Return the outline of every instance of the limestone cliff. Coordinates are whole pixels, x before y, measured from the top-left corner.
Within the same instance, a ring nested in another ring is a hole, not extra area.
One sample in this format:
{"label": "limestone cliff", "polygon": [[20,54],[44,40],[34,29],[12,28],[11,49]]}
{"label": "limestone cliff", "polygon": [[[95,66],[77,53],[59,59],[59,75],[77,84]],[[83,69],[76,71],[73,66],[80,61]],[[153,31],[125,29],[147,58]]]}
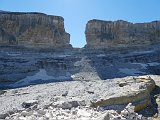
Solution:
{"label": "limestone cliff", "polygon": [[0,45],[16,45],[28,47],[33,47],[37,46],[44,47],[53,47],[51,48],[60,47],[66,47],[70,46],[69,41],[70,43],[70,36],[69,34],[65,32],[64,25],[64,20],[62,17],[56,16],[47,15],[42,13],[28,13],[10,12],[0,12]]}
{"label": "limestone cliff", "polygon": [[148,23],[132,23],[125,21],[121,20],[115,21],[107,21],[97,20],[93,19],[95,20],[91,20],[87,23],[86,28],[85,34],[86,34],[87,47],[94,47],[98,48],[98,47],[102,48],[103,47],[107,48],[108,47],[123,47],[134,46],[155,44],[160,42],[160,21],[155,21]]}

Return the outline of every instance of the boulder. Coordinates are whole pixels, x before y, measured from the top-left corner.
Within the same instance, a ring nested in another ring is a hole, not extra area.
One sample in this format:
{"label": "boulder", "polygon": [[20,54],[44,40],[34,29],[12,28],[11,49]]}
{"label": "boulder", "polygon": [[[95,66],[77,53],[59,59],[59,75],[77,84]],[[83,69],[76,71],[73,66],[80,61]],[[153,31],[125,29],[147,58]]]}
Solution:
{"label": "boulder", "polygon": [[29,100],[27,101],[26,101],[22,103],[22,107],[27,108],[28,108],[39,103],[38,102],[37,100]]}
{"label": "boulder", "polygon": [[75,108],[79,106],[85,106],[86,105],[84,100],[80,101],[76,101],[72,100],[74,101],[66,101],[62,102],[64,101],[59,101],[52,106],[64,109],[68,109]]}
{"label": "boulder", "polygon": [[101,115],[97,120],[149,120],[141,115],[139,115],[139,114],[134,112],[134,107],[130,102],[125,108],[125,109],[120,112],[120,114],[115,111],[111,110],[112,111],[108,111]]}
{"label": "boulder", "polygon": [[[135,106],[134,111],[139,111],[145,108],[151,104],[151,101],[150,94],[155,87],[155,83],[153,79],[151,77],[147,76],[140,76],[138,77],[133,77],[133,80],[137,83],[134,83],[138,85],[139,86],[143,86],[143,88],[142,89],[138,88],[131,88],[129,91],[129,89],[122,93],[115,96],[105,96],[102,98],[98,99],[95,101],[91,101],[92,104],[90,105],[93,107],[97,107],[99,106],[104,108],[105,109],[113,109],[121,111],[124,107],[125,106],[129,103],[131,103]],[[134,84],[130,82],[132,81],[128,79],[128,83],[127,80],[125,84]]]}

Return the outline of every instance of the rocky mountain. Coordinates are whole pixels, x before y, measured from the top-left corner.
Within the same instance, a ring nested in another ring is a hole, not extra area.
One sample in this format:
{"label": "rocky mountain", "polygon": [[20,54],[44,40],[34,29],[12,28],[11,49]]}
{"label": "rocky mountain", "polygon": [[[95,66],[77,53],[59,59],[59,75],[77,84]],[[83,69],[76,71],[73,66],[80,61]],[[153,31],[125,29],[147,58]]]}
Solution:
{"label": "rocky mountain", "polygon": [[115,47],[113,48],[122,47],[140,46],[145,45],[156,44],[160,42],[160,21],[155,21],[148,23],[132,23],[125,21],[121,20],[115,21],[108,21],[96,20],[94,19],[87,22],[85,34],[86,34],[87,47],[104,48],[110,48]]}
{"label": "rocky mountain", "polygon": [[[70,49],[64,49],[70,47],[69,38],[65,36],[70,34],[65,32],[63,22],[63,17],[51,16],[40,13],[2,13],[0,15],[2,19],[0,19],[1,32],[1,36],[0,63],[0,88],[9,87],[19,87],[34,84],[50,82],[72,80],[103,80],[116,78],[120,78],[128,76],[149,75],[147,74],[160,75],[160,59],[159,36],[159,22],[144,23],[140,24],[135,24],[123,21],[110,22],[97,20],[92,20],[87,23],[86,32],[86,36],[87,44],[85,48],[78,49],[74,48]],[[134,34],[136,35],[133,37],[129,37],[129,34]],[[33,49],[21,47],[23,46],[27,47],[31,47]],[[100,41],[100,39],[103,35],[103,41]],[[123,44],[120,44],[119,41],[123,41]],[[156,38],[151,40],[151,36],[152,37]],[[38,47],[33,47],[34,46],[40,46]],[[136,28],[136,32],[134,31]],[[113,43],[112,45],[109,43]],[[8,45],[10,46],[3,46]]]}
{"label": "rocky mountain", "polygon": [[[27,119],[26,116],[38,119],[49,116],[48,114],[56,115],[60,112],[64,112],[65,116],[59,113],[59,118],[68,116],[71,118],[85,118],[90,119],[101,116],[106,109],[123,110],[128,103],[132,103],[135,107],[134,110],[137,111],[141,110],[154,103],[154,95],[149,95],[155,87],[155,80],[159,81],[159,76],[153,76],[156,75],[160,75],[160,22],[156,21],[149,23],[137,23],[135,24],[120,20],[114,22],[110,21],[92,20],[87,23],[86,30],[86,35],[87,45],[83,48],[72,48],[69,42],[69,34],[65,32],[64,25],[64,21],[62,17],[48,15],[41,13],[0,12],[0,89],[6,89],[10,88],[10,90],[6,90],[0,91],[0,104],[2,104],[0,110],[4,114],[0,114],[0,118],[13,119]],[[25,99],[26,100],[36,101],[36,106],[29,106],[29,108],[24,108]],[[117,113],[113,115],[111,113],[108,119],[120,115]],[[135,117],[141,118],[138,114],[134,113],[132,107],[132,111]],[[82,115],[87,111],[93,114]],[[153,110],[152,115],[156,113],[157,110]],[[156,105],[150,108],[155,109]],[[122,115],[121,118],[125,116],[121,112]],[[126,115],[125,118],[130,119]],[[80,103],[84,104],[81,107]],[[73,112],[73,114],[68,112],[67,111]]]}
{"label": "rocky mountain", "polygon": [[64,24],[64,20],[62,17],[56,16],[47,15],[42,13],[33,13],[35,12],[29,13],[9,12],[2,12],[4,11],[0,12],[0,45],[12,45],[30,47],[49,47],[53,48],[64,47],[70,47],[70,36],[66,31],[65,33]]}
{"label": "rocky mountain", "polygon": [[9,12],[7,11],[6,11],[0,10],[0,12]]}

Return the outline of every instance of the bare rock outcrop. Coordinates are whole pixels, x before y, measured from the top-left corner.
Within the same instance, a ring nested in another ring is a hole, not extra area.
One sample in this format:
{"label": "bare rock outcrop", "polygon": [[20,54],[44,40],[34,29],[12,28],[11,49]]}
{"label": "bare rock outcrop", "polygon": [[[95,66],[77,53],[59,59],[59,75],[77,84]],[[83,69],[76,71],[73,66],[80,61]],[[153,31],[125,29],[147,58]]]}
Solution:
{"label": "bare rock outcrop", "polygon": [[48,15],[41,13],[29,13],[11,12],[0,12],[0,45],[12,45],[30,47],[49,47],[53,48],[66,47],[70,47],[71,45],[69,44],[70,40],[70,36],[66,31],[65,33],[64,24],[64,20],[62,17],[58,16],[54,16]]}
{"label": "bare rock outcrop", "polygon": [[135,81],[137,86],[139,83],[139,87],[138,88],[134,87],[129,90],[127,88],[127,91],[120,92],[121,94],[116,96],[114,95],[111,97],[100,97],[102,98],[94,102],[92,102],[92,106],[95,107],[102,106],[100,107],[105,107],[105,109],[110,109],[110,108],[118,110],[122,110],[124,105],[126,105],[131,102],[132,103],[133,103],[135,107],[134,110],[137,111],[141,110],[145,108],[151,104],[150,94],[155,87],[155,83],[153,79],[148,76],[141,76],[137,77],[128,77],[127,79],[125,78],[127,81],[123,80],[120,80],[118,84],[125,81],[126,85],[122,87],[125,89],[129,84],[134,84]]}
{"label": "bare rock outcrop", "polygon": [[[84,106],[88,106],[96,108],[98,107],[99,110],[103,109],[106,110],[115,110],[119,111],[123,110],[128,103],[132,103],[135,107],[134,110],[137,111],[141,110],[145,108],[150,105],[151,105],[151,100],[150,95],[151,91],[155,88],[155,83],[153,79],[147,76],[141,76],[139,77],[132,77],[118,78],[110,80],[102,81],[103,80],[85,81],[76,81],[58,82],[47,84],[38,85],[25,87],[23,88],[12,89],[8,90],[0,96],[0,103],[3,103],[0,108],[1,113],[5,113],[8,111],[13,109],[14,108],[21,109],[22,107],[25,108],[31,107],[38,103],[38,104],[42,106],[46,103],[45,102],[49,103],[54,101],[54,104],[51,105],[58,108],[69,109],[73,107]],[[126,82],[126,85],[122,87],[118,85],[123,82]],[[68,94],[66,96],[62,95],[67,91]],[[19,85],[21,81],[20,80]],[[10,97],[10,99],[7,98]]]}
{"label": "bare rock outcrop", "polygon": [[155,44],[160,42],[160,21],[155,21],[148,23],[132,23],[125,21],[121,20],[115,21],[107,21],[97,20],[93,19],[88,22],[86,26],[86,32],[85,30],[87,45],[85,46],[89,47],[100,48],[122,47],[139,46],[146,45]]}
{"label": "bare rock outcrop", "polygon": [[[31,86],[20,88],[6,90],[6,92],[0,95],[0,103],[2,103],[0,107],[0,119],[18,120],[20,117],[24,117],[28,120],[30,116],[34,119],[40,119],[40,117],[47,117],[49,113],[53,114],[49,117],[60,120],[64,117],[68,120],[116,120],[120,117],[121,119],[134,120],[133,117],[142,119],[142,117],[133,111],[138,111],[143,109],[152,104],[151,102],[150,93],[155,87],[155,82],[151,77],[147,76],[132,77],[118,78],[104,81],[100,80],[90,81],[81,81],[59,82]],[[118,85],[123,82],[127,83],[122,87]],[[116,114],[110,111],[117,110]],[[63,94],[67,92],[68,94],[64,96]]]}

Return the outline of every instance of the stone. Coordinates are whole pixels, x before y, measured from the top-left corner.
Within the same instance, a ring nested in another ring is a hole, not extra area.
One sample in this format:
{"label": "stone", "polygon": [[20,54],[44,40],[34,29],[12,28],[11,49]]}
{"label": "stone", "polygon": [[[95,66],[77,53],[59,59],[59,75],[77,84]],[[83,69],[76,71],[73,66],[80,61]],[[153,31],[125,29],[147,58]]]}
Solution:
{"label": "stone", "polygon": [[42,108],[41,110],[37,110],[37,113],[41,115],[45,115],[46,114],[46,110],[45,112]]}
{"label": "stone", "polygon": [[130,111],[128,112],[133,113],[135,108],[136,107],[131,104],[133,103],[130,103],[124,108],[128,110],[126,111]]}
{"label": "stone", "polygon": [[6,113],[2,113],[4,114],[0,114],[0,119],[4,119],[8,116],[10,116]]}
{"label": "stone", "polygon": [[153,89],[154,89],[156,84],[155,83],[155,82],[151,77],[147,75],[148,76],[141,76],[135,77],[138,83],[139,82],[144,82],[145,85],[143,86],[146,87],[149,92],[153,91]]}
{"label": "stone", "polygon": [[110,120],[110,116],[108,112],[107,114],[106,114],[99,119],[101,120]]}
{"label": "stone", "polygon": [[82,110],[78,110],[77,113],[78,116],[90,117],[91,115],[91,113],[86,112],[88,111]]}
{"label": "stone", "polygon": [[19,12],[0,12],[0,45],[6,45],[10,46],[12,45],[16,46],[33,47],[54,48],[58,48],[71,47],[70,43],[69,45],[70,40],[70,36],[66,31],[65,33],[64,24],[64,20],[62,17],[58,16],[47,15],[42,13],[30,12],[31,13]]}
{"label": "stone", "polygon": [[68,95],[68,91],[67,91],[61,95],[64,97],[66,97]]}
{"label": "stone", "polygon": [[90,91],[88,90],[86,91],[90,94],[94,94],[94,91]]}
{"label": "stone", "polygon": [[127,83],[125,82],[120,82],[119,85],[121,87],[123,87],[127,85]]}
{"label": "stone", "polygon": [[[151,100],[150,95],[151,91],[154,89],[155,85],[155,83],[153,79],[149,77],[145,78],[147,77],[140,76],[138,77],[134,77],[134,81],[135,79],[137,83],[142,83],[139,85],[148,86],[143,88],[145,89],[138,89],[140,88],[135,89],[131,89],[131,90],[127,92],[127,91],[122,94],[119,96],[110,97],[110,98],[106,96],[107,97],[100,98],[95,101],[92,101],[91,104],[92,107],[98,107],[106,109],[115,109],[119,111],[122,111],[120,110],[124,109],[124,105],[127,105],[129,103],[133,103],[134,107],[134,111],[139,111],[145,108],[151,104]],[[131,80],[127,81],[129,82],[125,82],[126,84],[130,83],[131,85]],[[131,108],[130,104],[129,107],[130,108]],[[133,108],[132,109],[133,111]]]}
{"label": "stone", "polygon": [[155,21],[147,23],[133,23],[122,20],[112,21],[106,21],[93,19],[93,20],[88,21],[85,32],[86,36],[86,40],[87,42],[86,47],[91,48],[109,48],[128,47],[139,46],[146,45],[155,44],[159,43],[160,39],[160,21]]}
{"label": "stone", "polygon": [[69,102],[65,102],[60,105],[59,106],[60,108],[65,109],[71,109],[72,108],[72,104],[69,103]]}
{"label": "stone", "polygon": [[21,115],[25,117],[27,116],[31,116],[32,115],[32,111],[26,112],[28,111],[23,111],[22,110]]}
{"label": "stone", "polygon": [[53,106],[56,107],[64,109],[68,109],[75,108],[79,106],[85,106],[85,104],[86,106],[85,101],[81,100],[83,101],[64,101],[63,103],[63,101],[55,103]]}
{"label": "stone", "polygon": [[77,111],[76,110],[72,110],[72,115],[77,115]]}
{"label": "stone", "polygon": [[[119,114],[116,111],[105,111],[101,116],[97,118],[96,120],[118,120],[118,118],[117,117],[119,117]],[[117,119],[116,118],[117,118]],[[120,119],[121,119],[121,118]]]}
{"label": "stone", "polygon": [[134,112],[134,108],[135,108],[130,102],[125,108],[122,112],[121,110],[121,116],[122,116],[127,119],[136,120],[137,119],[142,120],[146,119],[141,117],[143,116],[137,114],[137,113]]}
{"label": "stone", "polygon": [[86,106],[86,104],[85,100],[81,100],[83,101],[78,101],[79,106]]}
{"label": "stone", "polygon": [[0,95],[2,95],[6,93],[8,91],[2,90],[0,90]]}
{"label": "stone", "polygon": [[21,117],[23,116],[19,117],[19,120],[27,120],[27,118],[25,117]]}
{"label": "stone", "polygon": [[122,113],[117,113],[117,112],[112,110],[108,111],[104,111],[106,112],[104,113],[97,119],[95,120],[148,120],[148,119],[143,117],[143,116],[138,114],[134,112],[134,106],[131,105],[133,104],[129,103],[125,108],[125,109],[120,112]]}
{"label": "stone", "polygon": [[28,108],[36,104],[38,104],[38,101],[36,100],[30,100],[26,101],[22,103],[22,107],[27,108]]}
{"label": "stone", "polygon": [[53,118],[53,114],[50,112],[48,112],[45,114],[46,118],[51,119],[49,118]]}

